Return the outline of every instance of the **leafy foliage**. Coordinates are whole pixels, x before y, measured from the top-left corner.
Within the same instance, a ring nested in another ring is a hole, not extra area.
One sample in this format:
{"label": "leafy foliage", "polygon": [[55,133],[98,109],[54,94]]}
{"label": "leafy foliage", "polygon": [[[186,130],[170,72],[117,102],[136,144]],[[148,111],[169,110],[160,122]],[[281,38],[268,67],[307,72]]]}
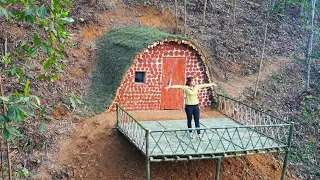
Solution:
{"label": "leafy foliage", "polygon": [[39,76],[39,80],[46,80],[50,82],[54,79],[59,80],[58,74],[64,70],[63,64],[66,60],[64,55],[65,43],[68,37],[66,24],[74,20],[68,16],[69,9],[73,6],[66,0],[54,0],[46,2],[34,0],[0,0],[0,19],[3,18],[9,26],[23,23],[30,25],[30,31],[28,40],[18,42],[19,46],[15,48],[13,52],[7,52],[0,58],[1,62],[1,72],[5,73],[6,78],[12,78],[18,80],[15,87],[22,86],[23,92],[15,92],[1,96],[1,104],[8,107],[7,111],[0,115],[0,122],[3,136],[6,140],[10,140],[14,136],[23,136],[14,126],[18,126],[26,117],[35,116],[34,112],[41,110],[40,98],[31,94],[30,80],[34,79],[30,72],[36,70],[28,64],[35,62],[43,66],[44,73]]}

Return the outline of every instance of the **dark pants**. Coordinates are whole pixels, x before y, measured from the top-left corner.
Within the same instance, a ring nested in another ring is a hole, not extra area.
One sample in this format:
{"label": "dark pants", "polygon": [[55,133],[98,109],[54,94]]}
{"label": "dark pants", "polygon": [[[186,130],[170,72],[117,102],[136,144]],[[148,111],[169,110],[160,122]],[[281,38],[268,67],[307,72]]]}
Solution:
{"label": "dark pants", "polygon": [[[186,113],[187,117],[187,120],[188,128],[192,128],[191,121],[192,123],[192,116],[194,117],[195,125],[196,128],[200,128],[200,124],[199,120],[200,114],[199,106],[197,105],[186,105],[185,108]],[[200,134],[200,130],[197,130],[197,133]],[[192,131],[193,130],[189,130],[190,134]]]}

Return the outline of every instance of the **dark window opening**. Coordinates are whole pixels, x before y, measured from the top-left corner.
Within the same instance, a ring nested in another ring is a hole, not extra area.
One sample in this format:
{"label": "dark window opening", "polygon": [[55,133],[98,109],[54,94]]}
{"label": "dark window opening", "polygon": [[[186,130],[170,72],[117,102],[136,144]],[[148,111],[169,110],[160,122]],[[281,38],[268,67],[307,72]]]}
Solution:
{"label": "dark window opening", "polygon": [[145,72],[135,72],[135,82],[138,83],[145,83]]}

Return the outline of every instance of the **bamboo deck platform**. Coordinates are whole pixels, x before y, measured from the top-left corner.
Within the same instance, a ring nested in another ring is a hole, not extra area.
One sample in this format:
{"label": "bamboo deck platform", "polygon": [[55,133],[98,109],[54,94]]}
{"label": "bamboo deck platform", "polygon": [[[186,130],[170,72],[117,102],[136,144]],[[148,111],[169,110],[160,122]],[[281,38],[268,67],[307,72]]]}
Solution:
{"label": "bamboo deck platform", "polygon": [[[187,155],[218,154],[230,152],[234,153],[255,150],[270,149],[279,148],[280,151],[282,147],[286,147],[285,143],[280,142],[268,136],[258,132],[249,127],[245,127],[241,128],[242,125],[229,118],[216,118],[212,119],[200,119],[201,134],[198,138],[196,130],[191,133],[192,137],[189,136],[188,131],[178,130],[181,129],[186,129],[186,120],[177,120],[155,121],[148,121],[140,122],[143,126],[151,131],[148,150],[151,156],[172,156]],[[240,128],[227,128],[230,127],[238,127]],[[144,148],[139,150],[144,152]]]}
{"label": "bamboo deck platform", "polygon": [[[139,121],[134,118],[130,113],[126,111],[117,104],[117,129],[143,153],[146,157],[146,179],[150,179],[150,162],[175,161],[210,159],[218,159],[216,174],[216,180],[219,178],[220,164],[222,158],[279,152],[286,152],[285,156],[281,178],[284,179],[286,169],[290,150],[293,132],[293,122],[288,122],[236,100],[219,94],[218,99],[218,111],[225,115],[225,118],[212,118],[200,119],[200,128],[187,128],[187,123],[186,119],[180,120],[167,120]],[[201,130],[201,136],[197,137],[197,130]],[[189,131],[192,131],[191,136],[189,136]]]}

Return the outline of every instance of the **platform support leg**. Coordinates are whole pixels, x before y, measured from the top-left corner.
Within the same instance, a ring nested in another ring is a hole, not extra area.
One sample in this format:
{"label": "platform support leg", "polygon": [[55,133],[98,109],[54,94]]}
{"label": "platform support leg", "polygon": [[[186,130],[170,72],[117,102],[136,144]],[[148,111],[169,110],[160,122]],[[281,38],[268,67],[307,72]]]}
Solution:
{"label": "platform support leg", "polygon": [[118,139],[121,135],[120,131],[117,127],[116,129],[116,132]]}
{"label": "platform support leg", "polygon": [[292,143],[293,131],[294,122],[291,122],[290,131],[289,129],[288,145],[286,152],[284,161],[283,166],[281,177],[281,180],[284,180],[286,172],[288,161],[291,147]]}
{"label": "platform support leg", "polygon": [[149,142],[150,130],[146,130],[145,138],[146,140],[146,147],[145,145],[146,151],[146,180],[150,180],[150,162],[149,147]]}
{"label": "platform support leg", "polygon": [[150,180],[150,164],[149,157],[146,157],[146,180]]}
{"label": "platform support leg", "polygon": [[286,172],[288,162],[289,154],[289,150],[287,150],[285,156],[283,167],[281,176],[281,180],[284,180]]}
{"label": "platform support leg", "polygon": [[119,122],[119,106],[117,102],[116,104],[116,132],[117,130],[116,134],[117,132],[117,137],[120,137]]}
{"label": "platform support leg", "polygon": [[218,158],[218,161],[216,167],[216,171],[215,180],[218,180],[219,178],[220,167],[222,158]]}

